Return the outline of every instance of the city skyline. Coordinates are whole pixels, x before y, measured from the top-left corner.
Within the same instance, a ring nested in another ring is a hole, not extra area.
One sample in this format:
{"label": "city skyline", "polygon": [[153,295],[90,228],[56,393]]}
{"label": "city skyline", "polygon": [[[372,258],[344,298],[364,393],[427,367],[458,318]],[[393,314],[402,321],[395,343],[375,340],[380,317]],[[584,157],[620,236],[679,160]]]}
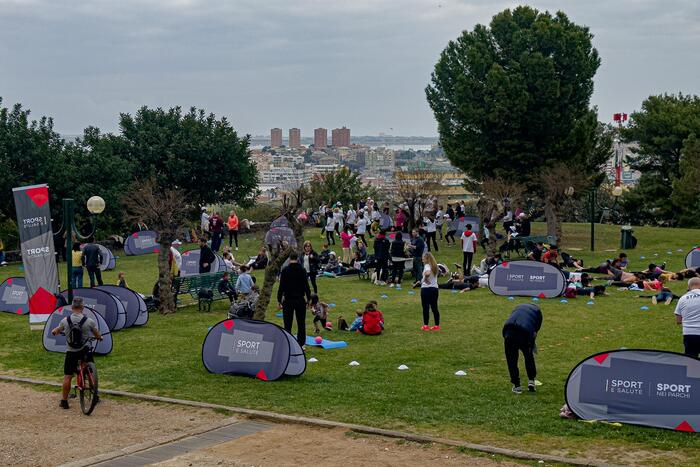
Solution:
{"label": "city skyline", "polygon": [[[511,1],[385,0],[319,4],[310,0],[255,2],[180,0],[73,2],[39,0],[0,0],[0,40],[4,45],[0,87],[4,106],[22,103],[36,117],[53,116],[57,132],[75,136],[91,124],[106,132],[117,131],[119,112],[133,113],[143,105],[151,107],[194,106],[227,118],[240,134],[263,135],[273,126],[284,128],[296,127],[308,135],[321,120],[331,127],[349,126],[357,135],[437,136],[436,124],[423,93],[439,55],[448,42],[478,24],[487,24],[493,15],[519,3]],[[662,92],[700,94],[700,3],[688,0],[661,2],[629,0],[585,2],[541,0],[527,2],[539,10],[563,10],[573,22],[589,27],[602,60],[591,104],[598,106],[600,121],[610,122],[614,113],[638,111],[645,97]]]}

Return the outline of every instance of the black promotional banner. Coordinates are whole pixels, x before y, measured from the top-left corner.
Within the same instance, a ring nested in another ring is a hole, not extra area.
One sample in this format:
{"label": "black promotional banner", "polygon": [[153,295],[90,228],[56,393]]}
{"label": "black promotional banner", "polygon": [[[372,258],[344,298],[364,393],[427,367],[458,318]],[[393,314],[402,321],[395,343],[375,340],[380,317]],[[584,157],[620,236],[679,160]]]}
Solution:
{"label": "black promotional banner", "polygon": [[297,376],[305,372],[306,364],[304,352],[293,337],[283,329],[276,325],[268,322],[242,319],[228,319],[218,323],[209,330],[202,347],[202,359],[205,367],[210,373],[251,376],[266,381],[276,380],[283,375]]}
{"label": "black promotional banner", "polygon": [[54,311],[56,304],[55,294],[59,286],[57,269],[54,249],[49,200],[48,186],[44,184],[13,189],[20,239],[25,278],[27,284],[30,319],[30,325],[45,322],[50,314]]}
{"label": "black promotional banner", "polygon": [[563,294],[566,284],[566,280],[564,275],[559,269],[552,265],[535,261],[520,260],[509,262],[504,262],[493,269],[489,275],[488,284],[491,291],[497,295],[508,296],[527,296],[543,298],[553,298]]}
{"label": "black promotional banner", "polygon": [[19,315],[25,315],[29,313],[28,292],[26,281],[23,277],[10,277],[0,284],[0,311],[2,311]]}
{"label": "black promotional banner", "polygon": [[630,350],[626,349],[599,353],[584,360],[574,368],[567,379],[565,393],[568,406],[578,417],[588,420],[613,421],[695,433],[700,427],[700,360],[677,353],[653,350]]}
{"label": "black promotional banner", "polygon": [[[70,306],[64,306],[55,310],[49,317],[45,324],[43,335],[43,345],[46,351],[64,353],[67,351],[67,343],[65,333],[54,336],[50,331],[60,324],[61,320],[71,315],[72,311]],[[83,315],[94,320],[97,323],[98,329],[104,339],[95,343],[94,354],[104,355],[109,354],[112,350],[113,346],[112,337],[104,318],[89,307],[83,308]]]}
{"label": "black promotional banner", "polygon": [[687,255],[685,260],[686,268],[693,269],[700,267],[700,248],[693,248]]}
{"label": "black promotional banner", "polygon": [[157,241],[158,235],[155,231],[139,231],[126,238],[124,245],[125,254],[129,256],[134,255],[142,255],[152,253],[158,253],[160,248]]}

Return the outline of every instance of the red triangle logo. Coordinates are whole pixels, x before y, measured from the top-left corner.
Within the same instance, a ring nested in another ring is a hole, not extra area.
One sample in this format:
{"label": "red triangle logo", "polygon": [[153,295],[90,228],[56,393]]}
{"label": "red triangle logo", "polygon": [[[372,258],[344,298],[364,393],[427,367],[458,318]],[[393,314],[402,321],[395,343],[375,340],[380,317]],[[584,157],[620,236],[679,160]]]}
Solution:
{"label": "red triangle logo", "polygon": [[695,432],[695,429],[686,421],[684,421],[676,427],[675,430],[679,431],[688,432]]}
{"label": "red triangle logo", "polygon": [[541,292],[538,296],[538,298],[543,299],[546,297],[544,293]]}
{"label": "red triangle logo", "polygon": [[29,306],[31,314],[51,314],[55,309],[57,300],[55,296],[40,286],[29,300]]}
{"label": "red triangle logo", "polygon": [[231,319],[227,320],[222,322],[224,323],[222,323],[225,328],[230,331],[234,326],[234,321]]}
{"label": "red triangle logo", "polygon": [[11,286],[13,282],[13,278],[8,278],[6,281],[6,283],[10,286]]}
{"label": "red triangle logo", "polygon": [[41,187],[37,187],[28,189],[25,192],[27,195],[34,203],[37,207],[41,207],[48,202],[49,198],[48,192],[48,188],[45,186]]}
{"label": "red triangle logo", "polygon": [[161,250],[157,248],[153,250],[155,254],[156,253],[159,253],[160,251]]}
{"label": "red triangle logo", "polygon": [[20,308],[19,307],[16,311],[17,316],[18,315],[21,315],[23,312],[24,311]]}
{"label": "red triangle logo", "polygon": [[608,353],[603,353],[605,354],[600,354],[593,357],[599,364],[601,364],[607,359],[609,355]]}
{"label": "red triangle logo", "polygon": [[256,377],[261,380],[264,381],[268,381],[267,375],[266,375],[265,371],[261,369],[257,374]]}
{"label": "red triangle logo", "polygon": [[502,266],[505,267],[507,267],[509,263],[510,262],[505,261],[503,263],[502,261]]}
{"label": "red triangle logo", "polygon": [[137,238],[139,236],[138,232],[136,232],[132,234],[132,237]]}

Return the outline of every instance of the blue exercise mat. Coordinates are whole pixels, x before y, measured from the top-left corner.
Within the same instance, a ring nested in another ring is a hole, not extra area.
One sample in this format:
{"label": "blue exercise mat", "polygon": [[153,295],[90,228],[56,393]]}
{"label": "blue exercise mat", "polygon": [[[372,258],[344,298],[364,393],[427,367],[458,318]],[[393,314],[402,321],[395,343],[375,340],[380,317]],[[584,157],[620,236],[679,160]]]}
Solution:
{"label": "blue exercise mat", "polygon": [[321,347],[324,349],[330,349],[343,348],[348,346],[347,342],[343,341],[332,341],[324,339],[322,341],[320,344],[315,342],[315,337],[311,336],[306,336],[306,346],[314,346]]}

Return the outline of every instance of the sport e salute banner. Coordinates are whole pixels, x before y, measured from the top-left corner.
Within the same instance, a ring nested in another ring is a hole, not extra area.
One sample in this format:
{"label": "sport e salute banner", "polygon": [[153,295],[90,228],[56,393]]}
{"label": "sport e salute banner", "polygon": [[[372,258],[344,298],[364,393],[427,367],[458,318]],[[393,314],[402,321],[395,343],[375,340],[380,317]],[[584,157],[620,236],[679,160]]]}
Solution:
{"label": "sport e salute banner", "polygon": [[28,292],[28,298],[30,318],[30,324],[43,323],[54,310],[56,306],[56,299],[55,294],[59,286],[50,215],[48,186],[44,184],[13,189],[21,246],[23,263]]}
{"label": "sport e salute banner", "polygon": [[663,351],[630,349],[605,352],[594,355],[579,363],[571,372],[566,383],[565,396],[569,408],[582,419],[612,421],[690,432],[700,431],[700,360],[676,353]]}
{"label": "sport e salute banner", "polygon": [[566,281],[564,274],[556,267],[547,263],[525,260],[519,260],[510,262],[503,262],[493,269],[489,275],[488,284],[491,291],[497,295],[508,296],[527,296],[543,298],[555,298],[565,291]]}
{"label": "sport e salute banner", "polygon": [[252,376],[265,381],[273,381],[284,375],[291,376],[301,375],[305,371],[306,365],[305,354],[294,337],[273,323],[236,318],[222,321],[211,327],[202,345],[202,359],[205,367],[210,373],[220,374]]}

